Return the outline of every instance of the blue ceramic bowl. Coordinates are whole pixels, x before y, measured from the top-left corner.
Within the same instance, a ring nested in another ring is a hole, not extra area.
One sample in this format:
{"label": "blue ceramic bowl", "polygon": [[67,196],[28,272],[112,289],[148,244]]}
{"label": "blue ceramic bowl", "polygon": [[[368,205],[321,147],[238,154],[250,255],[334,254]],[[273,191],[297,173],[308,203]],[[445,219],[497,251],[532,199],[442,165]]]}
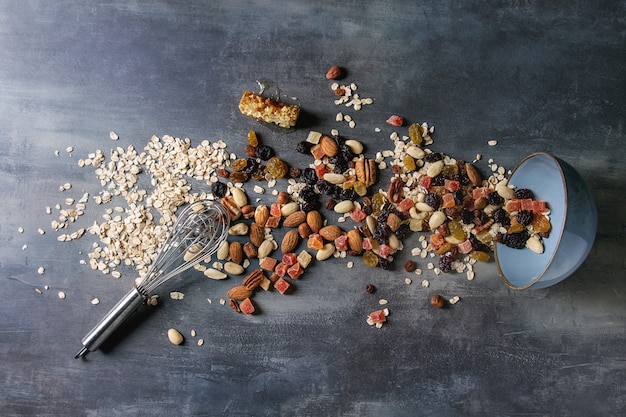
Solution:
{"label": "blue ceramic bowl", "polygon": [[552,228],[548,238],[543,239],[545,253],[537,254],[528,249],[513,249],[499,243],[496,244],[495,255],[498,270],[504,282],[511,288],[518,290],[530,288],[537,289],[551,286],[563,280],[576,271],[587,257],[595,240],[597,225],[597,210],[591,191],[577,171],[563,160],[546,153],[534,153],[522,160],[512,173],[508,182],[518,188],[527,188],[533,191],[535,199],[546,201],[549,209]]}

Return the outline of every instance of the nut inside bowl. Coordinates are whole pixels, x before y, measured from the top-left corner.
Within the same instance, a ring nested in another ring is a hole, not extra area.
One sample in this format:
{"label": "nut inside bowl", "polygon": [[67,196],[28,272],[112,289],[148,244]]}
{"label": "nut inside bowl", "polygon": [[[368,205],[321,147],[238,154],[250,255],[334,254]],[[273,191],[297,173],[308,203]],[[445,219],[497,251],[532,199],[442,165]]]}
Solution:
{"label": "nut inside bowl", "polygon": [[518,188],[527,188],[533,191],[536,199],[546,201],[549,209],[552,228],[548,237],[543,239],[544,253],[538,254],[528,249],[514,249],[500,243],[495,244],[495,257],[500,276],[508,287],[518,290],[546,288],[563,280],[576,271],[587,257],[594,243],[597,226],[597,210],[592,193],[579,173],[570,165],[564,161],[547,153],[534,153],[523,159],[513,171],[508,182]]}

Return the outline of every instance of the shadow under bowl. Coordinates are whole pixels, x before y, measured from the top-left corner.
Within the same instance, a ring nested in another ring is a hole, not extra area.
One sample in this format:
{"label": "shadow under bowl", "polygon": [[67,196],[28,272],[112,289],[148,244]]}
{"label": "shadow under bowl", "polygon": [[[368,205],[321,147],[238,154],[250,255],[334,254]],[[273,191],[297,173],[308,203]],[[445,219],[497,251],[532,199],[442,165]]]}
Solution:
{"label": "shadow under bowl", "polygon": [[538,254],[528,249],[513,249],[498,242],[495,246],[495,257],[500,276],[508,287],[516,290],[545,288],[556,284],[574,273],[586,259],[594,243],[597,227],[597,209],[591,191],[579,173],[568,163],[550,154],[541,152],[532,154],[523,159],[513,171],[508,182],[518,188],[527,188],[532,190],[535,199],[546,201],[549,210],[552,228],[548,237],[543,239],[544,253]]}

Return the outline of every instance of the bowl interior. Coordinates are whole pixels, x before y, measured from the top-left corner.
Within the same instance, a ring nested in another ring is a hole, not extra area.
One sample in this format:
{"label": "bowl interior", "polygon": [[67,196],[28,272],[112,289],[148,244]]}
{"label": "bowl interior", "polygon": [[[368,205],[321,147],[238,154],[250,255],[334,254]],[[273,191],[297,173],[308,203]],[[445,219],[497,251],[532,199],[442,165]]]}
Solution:
{"label": "bowl interior", "polygon": [[535,200],[545,200],[550,211],[550,218],[552,229],[548,237],[543,239],[544,247],[544,254],[538,254],[528,249],[514,249],[498,243],[495,249],[496,262],[501,276],[507,285],[516,289],[528,288],[540,279],[547,270],[554,258],[561,241],[567,213],[567,187],[563,172],[557,160],[549,154],[539,153],[529,156],[520,162],[509,178],[509,183],[519,188],[528,188],[533,192]]}

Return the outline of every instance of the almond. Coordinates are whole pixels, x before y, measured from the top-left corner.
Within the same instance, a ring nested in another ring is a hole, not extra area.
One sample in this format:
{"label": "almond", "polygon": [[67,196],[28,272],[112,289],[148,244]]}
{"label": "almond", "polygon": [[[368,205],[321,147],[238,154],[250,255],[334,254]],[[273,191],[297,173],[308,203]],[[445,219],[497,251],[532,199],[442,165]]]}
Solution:
{"label": "almond", "polygon": [[257,223],[252,223],[249,230],[249,234],[250,242],[256,246],[257,247],[259,247],[263,241],[265,237],[265,228]]}
{"label": "almond", "polygon": [[348,232],[347,234],[348,242],[349,249],[357,253],[361,253],[363,241],[360,232],[354,229],[349,231]]}
{"label": "almond", "polygon": [[264,227],[270,215],[268,207],[264,205],[261,205],[256,208],[254,215],[254,218],[255,222]]}
{"label": "almond", "polygon": [[227,295],[230,299],[238,301],[242,301],[248,298],[252,295],[253,291],[245,286],[241,285],[239,286],[233,287],[232,289],[228,291]]}
{"label": "almond", "polygon": [[281,245],[281,250],[283,254],[293,252],[297,246],[300,238],[298,232],[295,230],[290,230],[284,235]]}
{"label": "almond", "polygon": [[322,136],[320,143],[321,149],[324,153],[326,155],[330,157],[337,155],[338,151],[338,147],[337,142],[333,139],[327,136]]}
{"label": "almond", "polygon": [[321,215],[318,211],[314,210],[307,213],[306,223],[308,224],[310,228],[312,233],[318,233],[319,231],[323,226],[323,221]]}
{"label": "almond", "polygon": [[301,238],[306,239],[311,235],[312,231],[309,225],[305,222],[298,226],[298,232]]}
{"label": "almond", "polygon": [[482,178],[479,172],[473,165],[469,163],[465,163],[465,167],[467,175],[471,183],[476,186],[480,186],[482,182]]}
{"label": "almond", "polygon": [[293,227],[297,227],[301,224],[305,222],[307,216],[305,212],[300,210],[295,212],[291,214],[284,220],[283,225],[283,226],[293,228]]}
{"label": "almond", "polygon": [[319,230],[319,234],[326,240],[332,242],[337,238],[343,234],[343,232],[338,226],[334,225],[329,225],[324,227]]}
{"label": "almond", "polygon": [[241,243],[236,241],[229,244],[229,255],[231,259],[231,261],[237,264],[241,263],[243,259],[243,251]]}

